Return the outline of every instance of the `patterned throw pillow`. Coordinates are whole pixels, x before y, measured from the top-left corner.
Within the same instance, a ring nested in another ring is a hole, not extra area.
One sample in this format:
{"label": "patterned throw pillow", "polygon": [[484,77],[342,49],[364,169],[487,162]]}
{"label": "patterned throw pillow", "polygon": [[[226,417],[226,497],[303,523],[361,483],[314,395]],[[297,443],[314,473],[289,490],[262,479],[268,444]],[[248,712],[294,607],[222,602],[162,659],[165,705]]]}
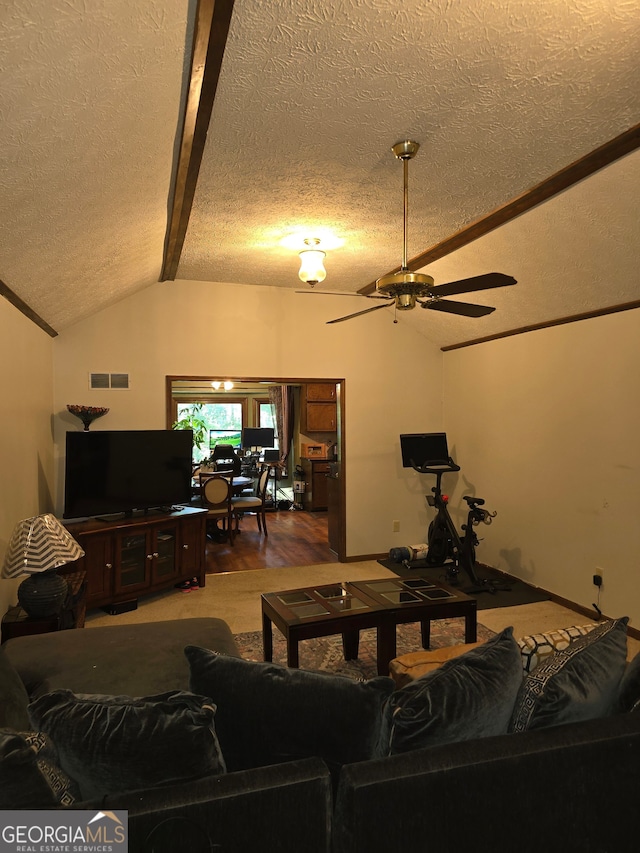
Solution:
{"label": "patterned throw pillow", "polygon": [[44,809],[73,805],[79,798],[79,792],[76,784],[58,765],[58,755],[52,742],[47,735],[41,732],[18,732],[0,728],[0,809]]}
{"label": "patterned throw pillow", "polygon": [[591,623],[583,626],[573,626],[548,632],[531,635],[523,637],[517,641],[521,651],[523,669],[525,673],[531,672],[538,664],[558,650],[566,649],[573,640],[585,635],[596,627],[596,623]]}
{"label": "patterned throw pillow", "polygon": [[215,707],[208,698],[178,691],[145,698],[75,694],[67,690],[57,690],[40,697],[28,707],[33,726],[49,734],[56,745],[61,765],[78,783],[83,800],[96,800],[110,794],[155,787],[225,773],[225,765],[219,747],[214,726]]}
{"label": "patterned throw pillow", "polygon": [[628,616],[620,619],[606,621],[572,642],[565,649],[554,652],[526,676],[516,700],[509,731],[517,732],[601,717],[611,712],[617,697],[619,685],[626,666],[627,643],[626,628]]}

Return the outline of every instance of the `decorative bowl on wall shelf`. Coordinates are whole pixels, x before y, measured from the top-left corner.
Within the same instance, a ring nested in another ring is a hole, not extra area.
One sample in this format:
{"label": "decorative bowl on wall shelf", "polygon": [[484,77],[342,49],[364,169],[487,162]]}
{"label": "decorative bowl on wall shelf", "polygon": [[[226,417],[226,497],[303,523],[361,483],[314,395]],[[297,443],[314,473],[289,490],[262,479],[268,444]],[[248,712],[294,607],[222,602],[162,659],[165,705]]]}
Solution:
{"label": "decorative bowl on wall shelf", "polygon": [[89,431],[89,426],[93,421],[109,412],[109,408],[101,407],[78,405],[66,405],[69,412],[80,419],[84,425],[84,431]]}

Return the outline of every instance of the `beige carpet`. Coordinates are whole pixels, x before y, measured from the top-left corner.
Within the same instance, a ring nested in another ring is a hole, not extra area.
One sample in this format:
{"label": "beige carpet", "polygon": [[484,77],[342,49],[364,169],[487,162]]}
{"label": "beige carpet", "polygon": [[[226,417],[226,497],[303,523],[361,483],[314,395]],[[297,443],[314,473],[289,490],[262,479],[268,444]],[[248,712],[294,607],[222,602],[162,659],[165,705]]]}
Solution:
{"label": "beige carpet", "polygon": [[[313,584],[332,583],[348,580],[362,580],[397,576],[373,560],[350,563],[327,563],[310,566],[279,568],[209,575],[205,589],[184,593],[173,589],[157,594],[140,597],[137,610],[115,616],[107,615],[101,610],[92,610],[87,615],[86,627],[135,623],[187,618],[197,616],[213,616],[225,619],[234,634],[262,630],[260,599],[262,593],[308,586]],[[518,606],[481,610],[480,622],[495,633],[511,624],[516,637],[578,624],[584,624],[590,620],[577,612],[549,601]],[[630,655],[640,649],[640,642],[629,638]]]}
{"label": "beige carpet", "polygon": [[278,568],[208,575],[205,588],[186,593],[173,589],[153,595],[147,595],[140,598],[137,610],[114,616],[106,614],[101,610],[91,610],[87,615],[86,628],[106,625],[126,624],[204,616],[212,616],[225,619],[234,634],[262,629],[260,598],[262,593],[351,580],[366,580],[376,578],[397,577],[374,560],[354,563],[327,563],[310,566]]}

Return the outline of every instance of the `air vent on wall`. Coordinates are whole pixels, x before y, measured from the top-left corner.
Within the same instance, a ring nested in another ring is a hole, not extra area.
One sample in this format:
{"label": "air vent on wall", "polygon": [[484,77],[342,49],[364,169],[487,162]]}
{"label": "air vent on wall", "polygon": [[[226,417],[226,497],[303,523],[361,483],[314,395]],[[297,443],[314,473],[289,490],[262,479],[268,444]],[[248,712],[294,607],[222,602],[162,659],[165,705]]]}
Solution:
{"label": "air vent on wall", "polygon": [[129,374],[125,373],[90,373],[89,378],[89,387],[92,389],[98,389],[102,390],[109,389],[114,389],[125,390],[129,389]]}

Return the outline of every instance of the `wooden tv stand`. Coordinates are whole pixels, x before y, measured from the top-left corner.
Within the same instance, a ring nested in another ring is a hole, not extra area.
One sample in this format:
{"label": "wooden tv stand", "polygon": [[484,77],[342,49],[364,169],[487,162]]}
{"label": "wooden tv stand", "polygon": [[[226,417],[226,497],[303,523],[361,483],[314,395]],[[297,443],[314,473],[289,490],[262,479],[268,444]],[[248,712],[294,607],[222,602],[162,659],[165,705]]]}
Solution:
{"label": "wooden tv stand", "polygon": [[201,587],[205,585],[206,509],[186,507],[178,511],[170,512],[154,511],[129,518],[121,517],[62,522],[85,552],[84,556],[70,565],[86,573],[86,599],[87,609],[133,600],[142,595],[170,587],[183,580],[197,576]]}

